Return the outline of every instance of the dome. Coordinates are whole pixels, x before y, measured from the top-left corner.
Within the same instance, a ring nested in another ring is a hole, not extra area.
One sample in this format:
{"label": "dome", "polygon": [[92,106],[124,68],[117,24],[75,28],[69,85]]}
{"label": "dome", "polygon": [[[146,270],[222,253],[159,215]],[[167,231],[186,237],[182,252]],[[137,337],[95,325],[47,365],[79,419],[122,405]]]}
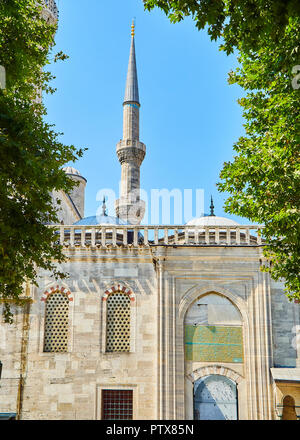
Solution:
{"label": "dome", "polygon": [[212,227],[227,226],[238,226],[239,224],[233,220],[232,220],[228,218],[216,216],[202,216],[204,217],[195,218],[186,223],[186,225],[197,226],[208,226]]}
{"label": "dome", "polygon": [[[98,226],[96,225],[103,226],[108,226],[106,229],[106,243],[111,245],[112,241],[112,228],[109,228],[109,225],[131,225],[120,218],[106,215],[98,215],[96,216],[85,217],[72,225],[77,226]],[[127,236],[127,243],[129,244],[133,243],[134,239],[134,230],[129,230],[126,232],[121,230],[117,230],[116,239],[116,244],[123,244],[124,234],[128,235]],[[143,235],[140,231],[137,235],[139,243],[143,239]],[[86,233],[91,233],[91,229],[85,228]],[[95,239],[99,241],[99,237]],[[99,235],[99,230],[98,232],[96,235]]]}
{"label": "dome", "polygon": [[81,226],[85,225],[89,226],[100,225],[129,225],[125,221],[117,217],[110,216],[106,215],[101,215],[97,216],[94,216],[86,217],[73,224],[76,225]]}
{"label": "dome", "polygon": [[86,180],[81,174],[78,170],[73,167],[69,166],[67,166],[62,169],[67,175],[71,175],[80,177],[85,180]]}
{"label": "dome", "polygon": [[70,174],[77,175],[81,176],[80,172],[76,169],[74,167],[68,166],[66,167],[64,167],[63,170],[66,174]]}

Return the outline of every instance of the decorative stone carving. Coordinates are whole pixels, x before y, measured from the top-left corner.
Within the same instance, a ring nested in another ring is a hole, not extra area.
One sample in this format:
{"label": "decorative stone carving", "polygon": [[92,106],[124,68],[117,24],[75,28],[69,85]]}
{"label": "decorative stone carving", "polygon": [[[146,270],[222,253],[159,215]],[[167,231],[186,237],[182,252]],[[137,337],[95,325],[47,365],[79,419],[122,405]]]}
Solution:
{"label": "decorative stone carving", "polygon": [[138,141],[133,141],[127,140],[126,142],[124,141],[120,141],[117,145],[117,155],[119,160],[121,164],[128,162],[133,162],[138,166],[140,166],[144,159],[146,153],[146,149],[144,144]]}

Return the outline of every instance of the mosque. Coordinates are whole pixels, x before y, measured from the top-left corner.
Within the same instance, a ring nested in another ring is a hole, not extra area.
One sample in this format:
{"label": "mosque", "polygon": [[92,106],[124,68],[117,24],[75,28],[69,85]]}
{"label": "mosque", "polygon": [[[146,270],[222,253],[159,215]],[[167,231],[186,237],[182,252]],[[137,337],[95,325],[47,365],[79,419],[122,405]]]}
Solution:
{"label": "mosque", "polygon": [[190,221],[185,225],[141,225],[146,205],[140,198],[140,168],[146,154],[146,146],[140,141],[139,130],[140,105],[133,26],[124,102],[123,138],[117,145],[116,151],[121,167],[121,189],[115,208],[115,216],[108,216],[104,202],[102,215],[84,217],[84,204],[87,181],[74,167],[65,167],[66,174],[79,183],[70,194],[53,193],[53,202],[60,198],[60,224],[56,226],[57,237],[68,260],[59,267],[70,276],[61,282],[54,281],[51,273],[39,270],[39,287],[28,285],[24,288],[25,307],[16,307],[14,325],[0,324],[0,359],[3,365],[0,383],[0,418],[32,419],[147,420],[252,420],[297,419],[300,415],[300,347],[298,334],[300,327],[299,303],[288,302],[283,292],[284,284],[274,281],[259,268],[264,264],[262,226],[241,225],[231,219],[216,216],[212,202],[210,214]]}

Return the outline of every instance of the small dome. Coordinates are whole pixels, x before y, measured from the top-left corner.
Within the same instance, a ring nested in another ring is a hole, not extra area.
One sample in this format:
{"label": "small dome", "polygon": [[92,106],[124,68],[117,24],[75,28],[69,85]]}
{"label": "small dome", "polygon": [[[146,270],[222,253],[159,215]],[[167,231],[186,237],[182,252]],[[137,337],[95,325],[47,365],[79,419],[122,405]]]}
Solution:
{"label": "small dome", "polygon": [[66,174],[75,175],[81,176],[82,177],[80,172],[76,169],[74,167],[68,166],[66,167],[64,167],[63,170]]}
{"label": "small dome", "polygon": [[81,174],[78,170],[73,167],[69,166],[65,167],[62,170],[68,175],[78,176],[79,177],[86,181],[87,181]]}
{"label": "small dome", "polygon": [[128,225],[128,223],[117,217],[110,216],[104,215],[100,215],[98,216],[94,216],[86,217],[73,224],[76,225],[85,225],[89,226],[98,225]]}
{"label": "small dome", "polygon": [[187,225],[200,226],[210,226],[214,227],[219,226],[238,226],[239,224],[233,220],[232,220],[228,218],[215,216],[202,216],[204,217],[195,218],[186,223]]}

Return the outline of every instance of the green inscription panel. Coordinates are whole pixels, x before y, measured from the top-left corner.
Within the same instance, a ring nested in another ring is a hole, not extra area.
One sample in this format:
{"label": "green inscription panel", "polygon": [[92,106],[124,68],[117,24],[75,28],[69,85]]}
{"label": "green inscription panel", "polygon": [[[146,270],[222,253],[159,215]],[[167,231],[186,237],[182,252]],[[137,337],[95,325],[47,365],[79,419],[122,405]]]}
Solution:
{"label": "green inscription panel", "polygon": [[231,327],[201,326],[185,325],[185,356],[187,361],[205,361],[209,362],[212,361],[234,363],[232,362],[243,363],[243,336],[241,327]]}

